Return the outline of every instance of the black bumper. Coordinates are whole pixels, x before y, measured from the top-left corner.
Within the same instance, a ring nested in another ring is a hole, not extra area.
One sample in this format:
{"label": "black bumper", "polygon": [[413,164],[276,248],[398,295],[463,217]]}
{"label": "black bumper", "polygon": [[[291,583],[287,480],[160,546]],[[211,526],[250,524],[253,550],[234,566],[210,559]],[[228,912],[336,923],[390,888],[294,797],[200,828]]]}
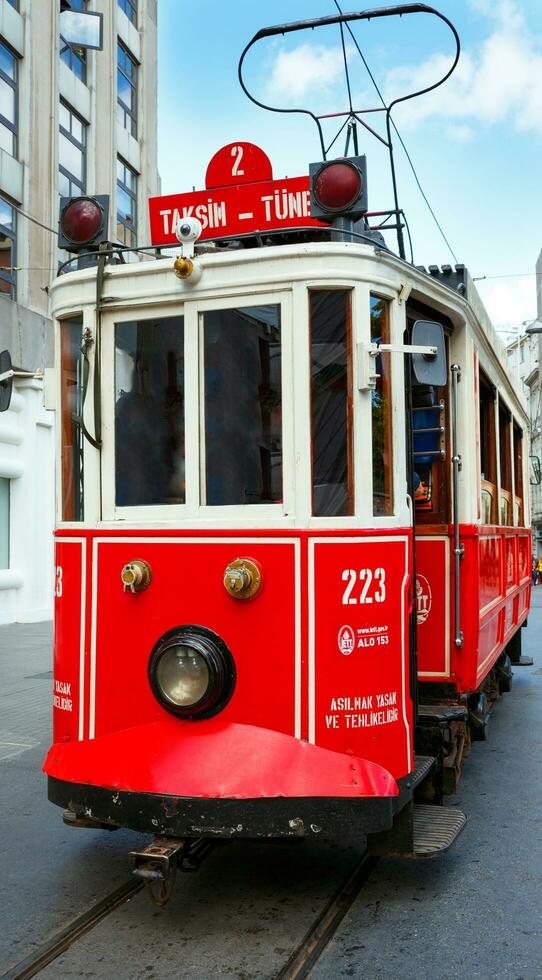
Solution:
{"label": "black bumper", "polygon": [[208,837],[212,839],[309,838],[335,839],[363,836],[388,830],[393,824],[394,816],[409,798],[403,791],[399,797],[373,798],[332,798],[324,797],[241,799],[220,799],[188,798],[122,791],[68,782],[48,776],[48,797],[50,801],[82,818],[112,827],[122,827],[159,836],[187,838]]}

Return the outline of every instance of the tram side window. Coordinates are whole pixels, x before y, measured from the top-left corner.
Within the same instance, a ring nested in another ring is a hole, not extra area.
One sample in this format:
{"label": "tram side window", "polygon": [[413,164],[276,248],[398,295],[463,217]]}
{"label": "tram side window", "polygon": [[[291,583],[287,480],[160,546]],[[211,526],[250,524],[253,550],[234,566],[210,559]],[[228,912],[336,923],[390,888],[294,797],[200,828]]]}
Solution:
{"label": "tram side window", "polygon": [[185,502],[184,391],[184,322],[182,316],[120,323],[115,325],[115,432],[116,506],[131,506],[181,504]]}
{"label": "tram side window", "polygon": [[337,290],[313,290],[309,292],[310,316],[312,465],[312,511],[314,516],[325,517],[347,516],[353,514],[354,504],[352,442],[351,322],[351,291]]}
{"label": "tram side window", "polygon": [[84,520],[83,476],[83,436],[81,428],[74,419],[82,417],[83,375],[83,357],[81,350],[83,327],[83,316],[79,315],[62,321],[60,325],[61,379],[61,446],[62,520],[72,522]]}
{"label": "tram side window", "polygon": [[[391,405],[391,357],[379,355],[376,360],[376,372],[379,376],[375,388],[372,392],[372,454],[373,476],[373,515],[378,516],[387,516],[393,513]],[[390,343],[389,318],[389,303],[381,298],[371,295],[371,342]]]}
{"label": "tram side window", "polygon": [[277,503],[282,500],[282,423],[280,306],[275,305],[210,311],[203,314],[205,459],[203,470],[202,503],[215,506]]}
{"label": "tram side window", "polygon": [[508,409],[501,403],[499,407],[499,438],[500,460],[500,493],[499,516],[501,525],[511,526],[512,522],[512,473],[511,450],[511,415]]}
{"label": "tram side window", "polygon": [[489,524],[496,523],[496,447],[495,424],[495,392],[493,386],[480,369],[479,385],[480,415],[481,514],[482,523]]}
{"label": "tram side window", "polygon": [[515,484],[514,513],[514,522],[516,526],[522,526],[524,521],[523,502],[523,433],[519,426],[514,422],[513,427],[514,470]]}

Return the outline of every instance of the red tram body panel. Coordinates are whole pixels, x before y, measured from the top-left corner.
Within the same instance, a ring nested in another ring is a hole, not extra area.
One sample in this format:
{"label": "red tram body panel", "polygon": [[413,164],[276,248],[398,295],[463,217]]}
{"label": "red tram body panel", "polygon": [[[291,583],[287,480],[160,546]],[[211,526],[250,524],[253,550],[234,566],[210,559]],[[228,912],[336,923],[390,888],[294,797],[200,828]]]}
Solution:
{"label": "red tram body panel", "polygon": [[453,587],[453,569],[450,557],[453,549],[453,530],[445,536],[418,529],[416,547],[418,650],[418,675],[420,681],[437,681],[453,683],[459,694],[475,691],[493,666],[518,628],[525,622],[530,606],[531,584],[531,536],[528,529],[494,526],[460,525],[460,535],[465,551],[462,563],[461,604],[467,614],[464,619],[464,642],[460,649],[455,644],[454,610],[450,599]]}
{"label": "red tram body panel", "polygon": [[[272,533],[148,531],[144,534],[88,532],[76,540],[71,533],[57,533],[57,581],[68,581],[73,592],[69,607],[64,594],[58,595],[55,640],[55,688],[70,691],[70,698],[54,704],[54,747],[46,765],[50,776],[65,771],[62,745],[90,740],[115,745],[107,736],[122,732],[124,747],[134,738],[134,752],[139,742],[138,728],[145,732],[152,723],[170,723],[166,713],[153,696],[147,681],[147,656],[157,637],[181,622],[201,622],[223,637],[235,656],[238,682],[233,697],[220,716],[225,726],[243,726],[280,733],[354,759],[368,759],[389,774],[388,787],[412,771],[412,704],[409,692],[408,622],[409,618],[411,532],[405,530],[384,537],[367,532]],[[236,604],[222,587],[223,568],[240,553],[259,561],[264,583],[258,601]],[[153,588],[138,596],[118,589],[119,571],[136,551],[153,569]],[[69,760],[72,782],[103,782],[102,750],[97,750],[95,771],[89,779],[88,749],[80,753],[85,762],[84,779],[78,771],[76,750],[72,746],[64,753]],[[178,781],[175,757],[165,792],[180,796],[184,783]],[[244,795],[262,796],[258,768],[244,788]],[[330,781],[325,795],[344,795],[344,786]],[[193,734],[187,722],[179,732],[180,745]],[[277,767],[277,795],[282,795],[284,773]],[[352,795],[365,792],[362,783],[357,790],[354,781],[349,789]],[[117,655],[121,648],[129,659],[130,671],[127,676],[126,659]],[[61,612],[67,606],[74,615],[65,621]],[[374,581],[359,573],[375,569]],[[202,593],[202,575],[207,585]]]}

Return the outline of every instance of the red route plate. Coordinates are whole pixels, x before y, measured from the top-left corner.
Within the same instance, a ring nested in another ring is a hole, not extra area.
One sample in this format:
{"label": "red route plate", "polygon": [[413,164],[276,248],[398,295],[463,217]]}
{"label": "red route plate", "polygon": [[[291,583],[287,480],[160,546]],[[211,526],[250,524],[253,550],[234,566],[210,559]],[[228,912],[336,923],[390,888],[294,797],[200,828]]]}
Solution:
{"label": "red route plate", "polygon": [[221,187],[216,189],[149,198],[149,212],[152,245],[178,244],[175,231],[179,218],[196,217],[201,221],[203,228],[200,240],[223,238],[273,230],[298,228],[311,226],[328,227],[310,216],[310,201],[309,176],[304,176]]}
{"label": "red route plate", "polygon": [[308,175],[293,178],[273,179],[271,162],[263,150],[255,144],[238,141],[221,148],[212,158],[206,172],[206,190],[149,198],[149,213],[152,245],[178,244],[175,232],[178,220],[193,216],[201,221],[203,228],[200,240],[234,237],[268,231],[313,226],[328,227],[310,216],[310,184]]}

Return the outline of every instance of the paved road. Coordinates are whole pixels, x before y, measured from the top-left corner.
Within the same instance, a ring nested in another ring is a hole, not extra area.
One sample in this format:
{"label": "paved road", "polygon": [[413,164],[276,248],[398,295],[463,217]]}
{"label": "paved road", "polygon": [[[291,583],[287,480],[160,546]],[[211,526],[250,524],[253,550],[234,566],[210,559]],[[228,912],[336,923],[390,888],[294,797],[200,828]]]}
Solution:
{"label": "paved road", "polygon": [[381,861],[313,973],[314,980],[354,976],[370,980],[394,977],[403,980],[454,980],[465,977],[471,980],[540,980],[542,973],[542,587],[535,588],[528,628],[522,631],[523,651],[536,659],[533,668],[515,668],[512,692],[501,699],[491,721],[490,737],[486,743],[476,743],[465,767],[458,795],[447,799],[468,814],[469,822],[455,849],[436,862]]}
{"label": "paved road", "polygon": [[[418,863],[382,861],[342,924],[337,936],[314,971],[315,978],[355,977],[448,980],[462,976],[484,980],[542,980],[542,913],[540,900],[542,879],[542,659],[531,669],[516,670],[513,692],[502,699],[494,716],[490,741],[477,744],[468,762],[459,795],[452,802],[467,811],[470,823],[455,849],[437,862]],[[153,910],[144,894],[138,894],[40,975],[45,979],[89,976],[106,980],[205,980],[216,975],[237,980],[272,978],[335,889],[361,849],[359,845],[234,845],[214,853],[196,875],[182,875],[171,903],[163,910]],[[0,627],[0,851],[4,872],[4,900],[0,924],[0,970],[21,959],[45,939],[129,877],[128,851],[144,839],[128,832],[109,834],[65,828],[59,810],[46,802],[45,779],[39,771],[49,738],[51,629],[48,624]],[[528,630],[523,631],[524,651],[536,655],[542,636],[542,587],[536,592]]]}

